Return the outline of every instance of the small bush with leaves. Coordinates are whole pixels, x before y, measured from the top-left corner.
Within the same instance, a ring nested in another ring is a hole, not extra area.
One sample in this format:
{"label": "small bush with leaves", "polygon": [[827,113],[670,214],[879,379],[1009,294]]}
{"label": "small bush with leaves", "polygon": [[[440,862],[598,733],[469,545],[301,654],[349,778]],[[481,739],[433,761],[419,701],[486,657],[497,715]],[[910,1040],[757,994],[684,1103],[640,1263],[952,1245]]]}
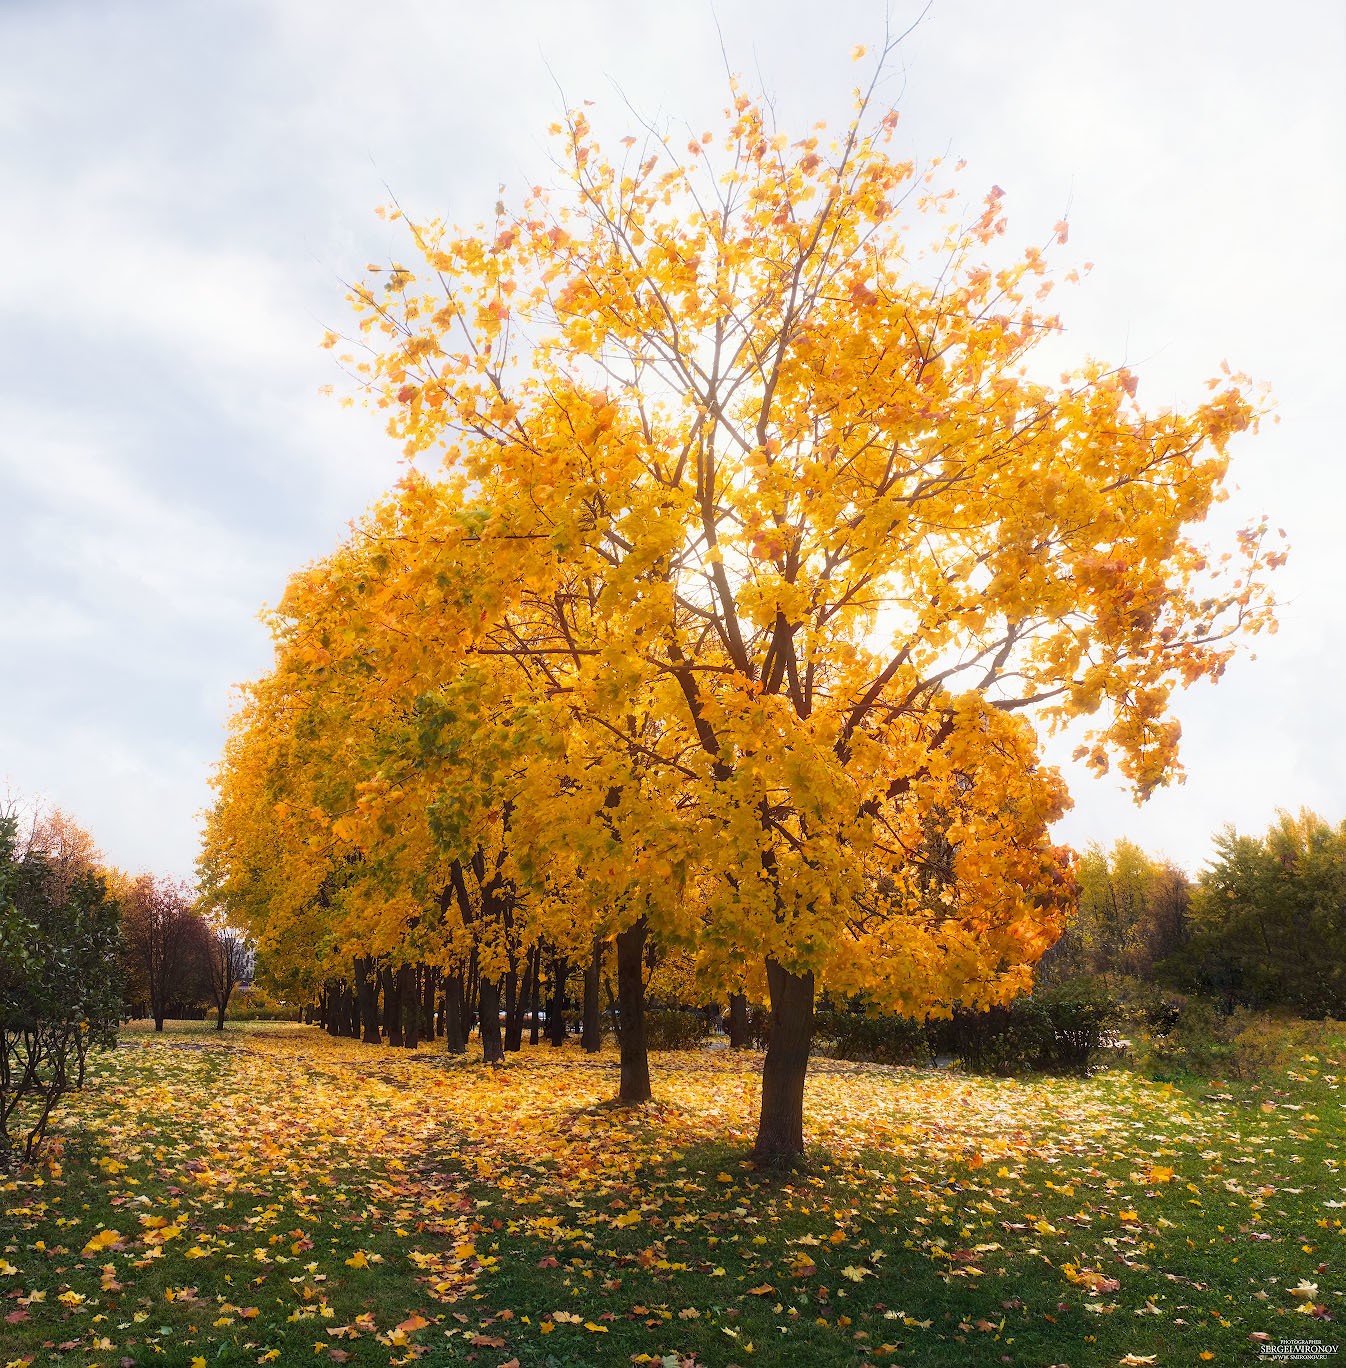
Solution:
{"label": "small bush with leaves", "polygon": [[930,1047],[923,1023],[904,1017],[887,1015],[875,1016],[844,1010],[825,1010],[817,1013],[815,1020],[815,1041],[820,1051],[838,1059],[896,1065],[929,1064],[931,1057]]}
{"label": "small bush with leaves", "polygon": [[645,1013],[646,1047],[652,1050],[666,1050],[695,1048],[708,1038],[710,1031],[705,1015],[699,1011],[688,1009],[651,1009]]}
{"label": "small bush with leaves", "polygon": [[1051,1038],[1046,1047],[1042,1061],[1043,1067],[1066,1072],[1086,1072],[1103,1049],[1106,1032],[1120,1017],[1120,1008],[1116,999],[1099,979],[1079,978],[1034,993],[1033,999],[1044,1011],[1051,1028]]}

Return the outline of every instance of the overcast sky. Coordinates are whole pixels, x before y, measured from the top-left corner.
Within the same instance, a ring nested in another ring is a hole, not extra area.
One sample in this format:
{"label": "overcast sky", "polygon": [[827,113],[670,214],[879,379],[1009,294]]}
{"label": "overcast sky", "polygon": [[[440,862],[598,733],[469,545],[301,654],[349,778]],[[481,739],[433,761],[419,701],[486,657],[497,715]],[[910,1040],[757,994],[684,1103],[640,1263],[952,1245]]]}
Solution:
{"label": "overcast sky", "polygon": [[[856,74],[850,47],[881,42],[886,6],[874,0],[503,1],[495,6],[435,0],[0,0],[0,781],[71,811],[119,866],[190,875],[232,685],[265,669],[270,645],[256,613],[278,597],[289,572],[332,547],[351,518],[398,476],[397,451],[374,417],[319,395],[337,376],[320,335],[347,322],[341,279],[402,250],[400,236],[371,213],[392,189],[412,213],[475,223],[498,197],[546,177],[546,127],[564,104],[588,98],[614,127],[624,92],[645,111],[707,127],[725,97],[716,16],[732,66],[774,98],[783,128],[845,119]],[[1126,836],[1197,871],[1222,824],[1260,832],[1278,807],[1312,806],[1335,822],[1346,816],[1346,614],[1342,558],[1346,465],[1340,435],[1346,291],[1346,12],[1338,0],[1130,0],[934,0],[892,79],[906,149],[968,159],[967,193],[1003,186],[1015,241],[1040,242],[1069,208],[1072,251],[1097,263],[1090,282],[1064,300],[1069,347],[1136,366],[1148,402],[1193,402],[1221,359],[1273,384],[1282,421],[1236,446],[1234,516],[1268,513],[1291,537],[1280,633],[1179,703],[1189,780],[1137,810],[1118,785],[1071,775],[1076,807],[1059,832],[1076,845]],[[893,0],[893,28],[909,25],[920,6]]]}

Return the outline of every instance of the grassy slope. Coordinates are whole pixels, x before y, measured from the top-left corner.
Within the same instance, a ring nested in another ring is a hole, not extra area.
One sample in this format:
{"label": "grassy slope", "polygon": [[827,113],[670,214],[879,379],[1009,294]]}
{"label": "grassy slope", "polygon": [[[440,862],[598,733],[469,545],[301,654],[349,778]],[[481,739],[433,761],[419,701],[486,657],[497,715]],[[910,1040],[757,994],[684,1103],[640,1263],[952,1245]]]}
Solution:
{"label": "grassy slope", "polygon": [[308,1027],[247,1026],[215,1034],[183,1025],[158,1038],[133,1030],[62,1112],[49,1166],[1,1184],[0,1361],[78,1364],[427,1363],[602,1365],[655,1360],[703,1365],[1109,1364],[1154,1355],[1161,1365],[1255,1362],[1254,1334],[1340,1343],[1345,1244],[1346,1134],[1341,1105],[1346,1044],[1340,1037],[1270,1086],[1153,1084],[1116,1071],[1090,1080],[977,1080],[954,1074],[815,1062],[808,1093],[812,1163],[797,1175],[760,1175],[747,1166],[760,1060],[721,1052],[656,1056],[656,1105],[631,1114],[600,1105],[615,1089],[615,1059],[540,1046],[495,1072],[424,1049],[412,1054],[333,1040]]}

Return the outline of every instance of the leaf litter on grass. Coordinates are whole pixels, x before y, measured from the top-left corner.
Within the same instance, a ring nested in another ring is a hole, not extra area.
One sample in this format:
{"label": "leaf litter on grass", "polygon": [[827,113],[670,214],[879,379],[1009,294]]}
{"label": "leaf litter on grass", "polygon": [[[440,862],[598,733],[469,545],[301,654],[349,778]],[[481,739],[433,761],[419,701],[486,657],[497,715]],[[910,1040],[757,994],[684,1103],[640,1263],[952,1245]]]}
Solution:
{"label": "leaf litter on grass", "polygon": [[1340,1307],[1341,1133],[1336,1073],[1305,1072],[1282,1088],[1234,1093],[1155,1084],[1118,1071],[1089,1080],[1003,1080],[816,1060],[806,1101],[812,1160],[798,1173],[759,1173],[745,1162],[757,1106],[760,1058],[723,1051],[655,1055],[656,1104],[631,1111],[602,1106],[615,1090],[614,1059],[539,1046],[497,1070],[435,1052],[377,1049],[297,1026],[231,1031],[188,1053],[149,1033],[128,1032],[129,1047],[98,1059],[92,1087],[64,1107],[47,1167],[9,1181],[1,1292],[26,1354],[104,1364],[207,1353],[211,1363],[307,1360],[408,1363],[435,1347],[436,1360],[484,1363],[771,1362],[1034,1362],[1051,1346],[1083,1345],[1089,1361],[1171,1351],[1190,1358],[1332,1318]]}

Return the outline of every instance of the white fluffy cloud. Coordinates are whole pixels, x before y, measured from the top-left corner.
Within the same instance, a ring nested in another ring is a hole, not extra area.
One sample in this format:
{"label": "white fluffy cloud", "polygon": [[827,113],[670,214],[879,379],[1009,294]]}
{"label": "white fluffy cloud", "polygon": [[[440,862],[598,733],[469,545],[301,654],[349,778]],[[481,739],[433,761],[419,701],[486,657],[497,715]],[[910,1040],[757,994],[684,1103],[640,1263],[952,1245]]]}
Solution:
{"label": "white fluffy cloud", "polygon": [[[346,315],[340,278],[397,251],[398,234],[369,213],[390,189],[417,211],[469,222],[490,210],[499,181],[515,188],[547,177],[545,127],[565,98],[596,98],[600,120],[624,122],[627,97],[649,114],[699,125],[724,102],[723,60],[711,8],[640,6],[614,0],[459,7],[419,0],[148,4],[126,0],[10,0],[0,11],[0,541],[0,774],[73,810],[120,864],[189,873],[208,769],[219,750],[229,685],[263,667],[268,647],[255,613],[396,474],[396,454],[369,415],[341,410],[317,390],[335,377],[317,338]],[[1062,834],[1079,842],[1127,834],[1194,867],[1221,823],[1260,827],[1277,805],[1313,804],[1335,819],[1346,810],[1346,754],[1333,719],[1344,637],[1335,524],[1344,489],[1335,419],[1346,286],[1341,224],[1346,216],[1346,20],[1334,5],[1143,1],[1124,7],[938,0],[903,48],[892,82],[912,151],[968,158],[968,192],[1004,185],[1016,235],[1040,241],[1069,205],[1073,250],[1099,263],[1089,284],[1067,301],[1067,346],[1134,362],[1151,401],[1189,398],[1222,357],[1276,386],[1283,422],[1237,450],[1240,516],[1266,509],[1292,533],[1282,632],[1220,684],[1183,700],[1190,782],[1135,812],[1118,788],[1081,778]],[[854,42],[878,43],[886,7],[870,1],[734,0],[716,8],[730,63],[773,96],[784,127],[847,115]],[[895,6],[895,27],[915,18],[916,5]]]}

